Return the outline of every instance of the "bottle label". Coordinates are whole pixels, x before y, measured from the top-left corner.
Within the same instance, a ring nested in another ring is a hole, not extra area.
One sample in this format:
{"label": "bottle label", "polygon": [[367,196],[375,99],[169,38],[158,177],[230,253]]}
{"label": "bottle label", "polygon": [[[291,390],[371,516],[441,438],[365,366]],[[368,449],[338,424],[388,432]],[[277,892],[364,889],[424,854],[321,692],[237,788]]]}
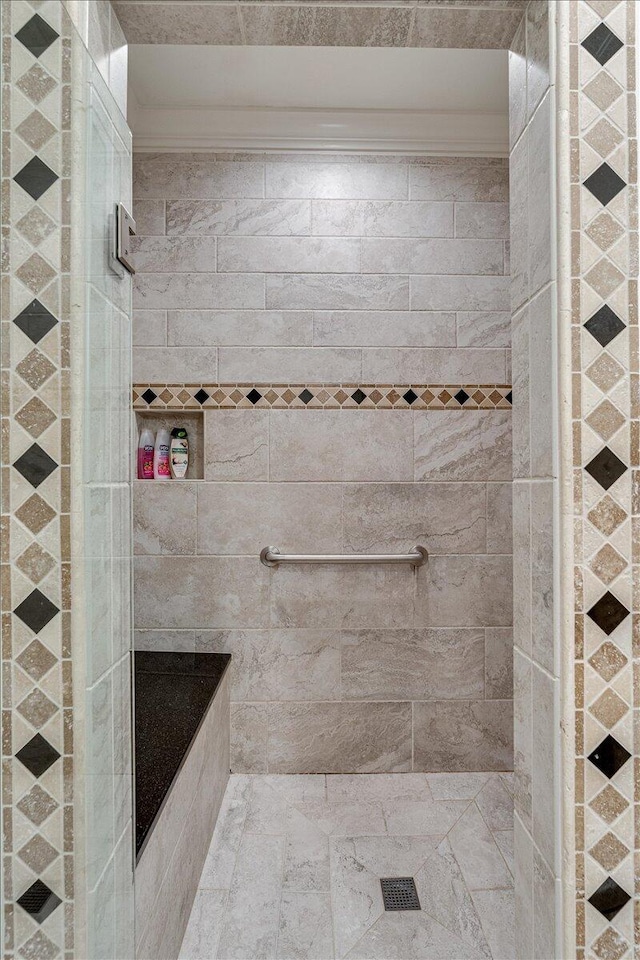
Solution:
{"label": "bottle label", "polygon": [[170,476],[169,461],[169,446],[161,443],[158,448],[157,467],[157,475],[163,477]]}
{"label": "bottle label", "polygon": [[154,474],[153,469],[154,446],[146,444],[140,451],[140,479],[153,479]]}

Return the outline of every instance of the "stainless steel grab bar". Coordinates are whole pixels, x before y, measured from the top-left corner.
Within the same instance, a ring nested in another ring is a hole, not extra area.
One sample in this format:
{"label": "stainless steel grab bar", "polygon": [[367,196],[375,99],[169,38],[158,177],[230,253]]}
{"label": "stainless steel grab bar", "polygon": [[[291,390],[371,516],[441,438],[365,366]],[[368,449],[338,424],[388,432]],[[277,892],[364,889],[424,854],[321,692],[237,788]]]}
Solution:
{"label": "stainless steel grab bar", "polygon": [[418,544],[411,553],[394,555],[376,554],[327,555],[281,554],[277,547],[271,546],[263,548],[260,554],[260,560],[265,566],[275,567],[282,563],[328,564],[326,563],[348,564],[352,563],[361,564],[371,563],[376,564],[387,563],[396,564],[403,563],[418,567],[427,562],[428,558],[428,550]]}

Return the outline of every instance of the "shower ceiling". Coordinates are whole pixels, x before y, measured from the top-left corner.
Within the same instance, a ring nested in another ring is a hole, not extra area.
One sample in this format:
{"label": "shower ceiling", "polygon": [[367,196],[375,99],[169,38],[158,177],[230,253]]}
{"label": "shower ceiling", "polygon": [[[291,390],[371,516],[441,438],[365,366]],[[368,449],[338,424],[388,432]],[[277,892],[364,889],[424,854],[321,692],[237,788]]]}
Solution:
{"label": "shower ceiling", "polygon": [[130,46],[130,120],[137,149],[321,149],[393,151],[502,156],[508,152],[508,105],[507,50],[394,49],[390,48],[201,46],[148,44]]}

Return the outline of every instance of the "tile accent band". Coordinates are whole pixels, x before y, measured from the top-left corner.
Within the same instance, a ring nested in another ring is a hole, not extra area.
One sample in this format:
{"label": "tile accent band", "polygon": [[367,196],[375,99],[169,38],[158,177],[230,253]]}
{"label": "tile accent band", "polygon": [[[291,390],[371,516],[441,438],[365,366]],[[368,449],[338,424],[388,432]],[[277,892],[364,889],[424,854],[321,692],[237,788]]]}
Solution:
{"label": "tile accent band", "polygon": [[512,387],[508,384],[394,384],[314,384],[215,384],[207,383],[145,384],[133,385],[133,407],[137,410],[244,408],[284,408],[419,409],[439,410],[452,409],[510,409],[512,405]]}

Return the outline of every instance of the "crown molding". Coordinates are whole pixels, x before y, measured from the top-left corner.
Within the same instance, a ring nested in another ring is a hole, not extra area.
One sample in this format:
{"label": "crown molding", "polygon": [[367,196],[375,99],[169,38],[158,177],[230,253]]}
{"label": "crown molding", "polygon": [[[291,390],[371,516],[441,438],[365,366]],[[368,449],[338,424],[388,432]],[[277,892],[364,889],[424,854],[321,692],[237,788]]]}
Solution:
{"label": "crown molding", "polygon": [[239,150],[246,152],[289,151],[365,152],[427,155],[508,157],[508,119],[501,113],[379,110],[332,110],[257,108],[169,108],[147,107],[137,103],[131,115],[135,152],[165,152]]}

